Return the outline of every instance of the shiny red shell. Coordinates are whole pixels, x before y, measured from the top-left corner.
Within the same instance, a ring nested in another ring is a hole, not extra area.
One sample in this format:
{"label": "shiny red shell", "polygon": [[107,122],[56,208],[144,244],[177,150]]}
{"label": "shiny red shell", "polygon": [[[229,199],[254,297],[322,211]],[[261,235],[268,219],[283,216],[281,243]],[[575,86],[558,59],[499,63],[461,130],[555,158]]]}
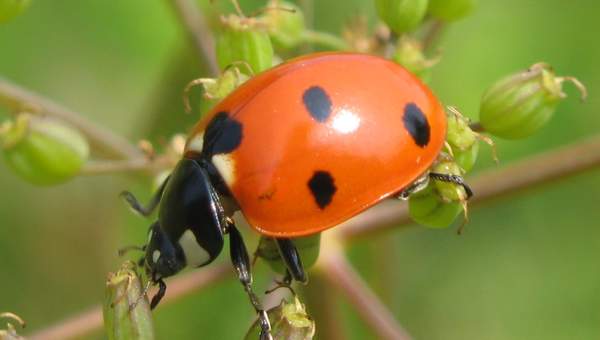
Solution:
{"label": "shiny red shell", "polygon": [[313,234],[335,226],[404,188],[426,171],[436,159],[444,143],[446,131],[446,118],[444,110],[431,91],[414,76],[397,64],[379,57],[360,54],[327,53],[310,55],[287,62],[250,79],[227,97],[193,128],[186,146],[186,157],[194,157],[202,150],[207,127],[216,116],[225,115],[239,127],[238,143],[233,150],[213,156],[211,160],[221,175],[249,224],[260,233],[275,237],[295,237]]}

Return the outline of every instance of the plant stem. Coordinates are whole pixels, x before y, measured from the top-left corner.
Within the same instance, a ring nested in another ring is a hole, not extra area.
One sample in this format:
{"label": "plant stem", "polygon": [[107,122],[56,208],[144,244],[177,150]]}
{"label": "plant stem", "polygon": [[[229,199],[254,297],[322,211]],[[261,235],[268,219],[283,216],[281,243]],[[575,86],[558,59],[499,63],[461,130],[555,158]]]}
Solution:
{"label": "plant stem", "polygon": [[437,19],[432,19],[425,33],[422,41],[423,45],[423,50],[426,51],[430,50],[432,48],[446,26],[445,23]]}
{"label": "plant stem", "polygon": [[15,114],[27,110],[44,114],[58,118],[72,125],[86,135],[92,145],[98,149],[115,157],[124,159],[139,158],[145,156],[139,149],[124,138],[97,124],[88,120],[82,115],[66,108],[50,100],[23,88],[1,77],[0,78],[0,104],[7,107]]}
{"label": "plant stem", "polygon": [[338,249],[325,252],[320,266],[318,266],[320,275],[324,277],[332,288],[344,294],[349,301],[353,304],[357,312],[367,324],[371,326],[372,331],[376,334],[378,339],[386,339],[407,340],[412,338],[397,321],[391,312],[382,302],[368,286],[347,260],[342,252]]}
{"label": "plant stem", "polygon": [[[500,197],[518,193],[556,180],[573,176],[585,171],[598,168],[600,164],[600,134],[583,141],[555,150],[549,151],[512,164],[500,169],[494,169],[486,171],[474,178],[467,181],[476,195],[469,201],[469,206],[478,205]],[[353,241],[362,237],[371,236],[376,233],[392,230],[411,223],[406,204],[401,204],[397,201],[389,201],[376,206],[368,212],[352,219],[340,226],[342,237],[347,240]]]}
{"label": "plant stem", "polygon": [[329,48],[333,50],[349,50],[348,44],[342,39],[332,34],[324,32],[309,30],[305,30],[303,33],[302,40],[307,43],[312,44],[319,45],[323,47]]}
{"label": "plant stem", "polygon": [[[50,340],[59,339],[64,340],[83,337],[103,327],[102,306],[96,306],[86,312],[76,315],[57,324],[37,332],[28,337],[30,340]],[[221,281],[230,276],[234,273],[229,264],[225,263],[207,268],[175,278],[169,282],[167,293],[161,304],[161,305],[173,302],[195,290],[201,289],[215,283]],[[154,290],[149,294],[155,294]]]}
{"label": "plant stem", "polygon": [[165,155],[154,158],[156,159],[140,158],[127,160],[105,161],[91,161],[84,165],[79,175],[86,175],[84,176],[110,174],[120,172],[131,172],[146,171],[154,173],[174,167],[177,161],[178,160],[171,157]]}
{"label": "plant stem", "polygon": [[208,26],[205,18],[194,0],[170,0],[177,14],[182,25],[187,32],[187,33],[193,41],[194,45],[207,64],[211,76],[215,76],[219,74],[219,69],[216,58],[213,36]]}

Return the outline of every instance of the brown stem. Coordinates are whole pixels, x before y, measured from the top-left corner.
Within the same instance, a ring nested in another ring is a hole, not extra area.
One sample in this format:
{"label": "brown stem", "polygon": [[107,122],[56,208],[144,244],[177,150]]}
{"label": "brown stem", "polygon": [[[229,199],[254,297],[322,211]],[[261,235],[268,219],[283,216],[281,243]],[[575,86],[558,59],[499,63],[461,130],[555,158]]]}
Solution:
{"label": "brown stem", "polygon": [[205,18],[194,0],[170,0],[177,13],[181,23],[194,43],[194,45],[206,62],[212,76],[215,76],[219,74],[219,69],[216,58],[214,44],[214,40]]}
{"label": "brown stem", "polygon": [[18,113],[24,110],[28,110],[56,117],[72,125],[86,135],[89,141],[94,147],[115,157],[126,159],[137,158],[143,157],[143,153],[134,145],[122,137],[103,127],[87,119],[82,115],[68,109],[61,105],[12,83],[4,78],[0,77],[0,104],[7,106],[14,113]]}
{"label": "brown stem", "polygon": [[332,250],[324,254],[322,262],[318,268],[320,269],[319,273],[325,278],[331,287],[345,295],[348,300],[355,306],[356,310],[365,322],[369,325],[379,339],[387,339],[406,340],[411,339],[410,335],[402,327],[397,321],[393,315],[369,287],[346,259],[341,251],[337,250]]}
{"label": "brown stem", "polygon": [[[96,306],[90,310],[66,319],[59,323],[37,332],[28,337],[32,340],[44,340],[81,338],[101,328],[103,323],[102,310],[102,306]],[[229,264],[220,264],[187,274],[175,278],[169,282],[167,293],[160,305],[173,302],[195,290],[198,290],[223,280],[233,273]]]}
{"label": "brown stem", "polygon": [[[467,181],[476,195],[469,201],[469,206],[477,205],[506,195],[513,194],[557,180],[578,174],[587,170],[594,169],[600,166],[600,134],[578,143],[540,154],[507,166],[501,169],[494,169],[483,172],[473,179]],[[410,223],[407,205],[401,204],[397,201],[388,201],[375,207],[368,212],[350,220],[340,227],[343,239],[351,240],[396,228]]]}

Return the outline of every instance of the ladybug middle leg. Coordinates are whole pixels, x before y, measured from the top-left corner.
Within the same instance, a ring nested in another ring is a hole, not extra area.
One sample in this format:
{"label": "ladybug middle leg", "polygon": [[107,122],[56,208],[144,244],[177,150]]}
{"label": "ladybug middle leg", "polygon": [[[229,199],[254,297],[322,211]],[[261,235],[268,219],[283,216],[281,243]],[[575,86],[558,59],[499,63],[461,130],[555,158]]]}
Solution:
{"label": "ladybug middle leg", "polygon": [[151,215],[159,204],[163,194],[164,190],[169,179],[168,176],[161,184],[149,202],[145,206],[139,202],[137,198],[129,191],[125,191],[121,192],[120,197],[122,197],[134,211],[143,216],[147,217]]}
{"label": "ladybug middle leg", "polygon": [[301,259],[299,252],[294,244],[291,239],[287,238],[275,238],[276,243],[281,257],[285,264],[287,269],[286,277],[283,282],[290,281],[292,277],[294,280],[305,284],[308,282],[308,278],[305,272]]}
{"label": "ladybug middle leg", "polygon": [[469,199],[473,196],[473,192],[469,186],[465,183],[463,177],[457,175],[437,173],[431,172],[430,174],[429,172],[429,177],[441,181],[452,183],[459,185],[463,187],[467,195],[467,199]]}
{"label": "ladybug middle leg", "polygon": [[230,257],[239,279],[243,286],[259,318],[259,322],[261,327],[260,338],[262,340],[273,339],[270,333],[271,329],[269,318],[260,301],[252,289],[252,281],[251,264],[247,250],[242,237],[232,220],[228,219],[228,224],[227,229],[230,239]]}

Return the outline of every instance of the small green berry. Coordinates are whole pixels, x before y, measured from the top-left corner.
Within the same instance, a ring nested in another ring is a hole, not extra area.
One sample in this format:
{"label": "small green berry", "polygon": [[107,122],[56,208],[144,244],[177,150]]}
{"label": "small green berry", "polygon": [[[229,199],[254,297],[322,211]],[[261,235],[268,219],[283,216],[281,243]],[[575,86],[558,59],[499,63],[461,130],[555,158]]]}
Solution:
{"label": "small green berry", "polygon": [[470,14],[474,10],[477,5],[478,0],[429,0],[429,4],[428,11],[432,16],[448,22],[455,21],[463,18]]}
{"label": "small green berry", "polygon": [[445,228],[451,225],[463,209],[463,207],[460,202],[450,202],[443,200],[435,190],[431,184],[422,190],[411,195],[409,199],[409,214],[412,220],[424,226],[435,228]]}
{"label": "small green berry", "polygon": [[5,122],[0,129],[0,142],[2,146],[5,160],[10,168],[22,178],[34,184],[41,185],[51,185],[63,182],[76,176],[87,159],[89,154],[89,148],[86,140],[78,131],[62,122],[48,118],[40,118],[21,113],[14,122]]}
{"label": "small green berry", "polygon": [[505,78],[492,85],[484,94],[481,102],[480,113],[480,123],[486,131],[496,136],[507,139],[517,139],[527,137],[537,132],[550,120],[560,101],[567,97],[562,90],[562,82],[571,81],[577,86],[581,93],[583,100],[587,94],[585,87],[576,79],[571,77],[557,77],[549,65],[539,62],[526,71]]}
{"label": "small green berry", "polygon": [[255,19],[239,17],[231,14],[228,18],[222,18],[223,26],[216,40],[216,53],[219,66],[223,70],[236,63],[245,62],[250,66],[251,71],[244,69],[239,70],[249,76],[265,70],[272,66],[274,53],[270,38],[264,26]]}
{"label": "small green berry", "polygon": [[466,173],[471,171],[477,159],[479,150],[479,144],[480,143],[476,142],[468,148],[464,150],[462,150],[452,147],[454,160],[459,167]]}
{"label": "small green berry", "polygon": [[30,0],[0,0],[0,23],[5,22],[15,17],[24,11],[30,4]]}
{"label": "small green berry", "polygon": [[[320,232],[319,234],[303,237],[295,238],[292,240],[300,254],[304,268],[309,268],[315,264],[318,258],[320,250]],[[286,274],[286,267],[282,260],[277,246],[275,242],[272,238],[265,237],[261,237],[256,255],[266,261],[275,272],[282,274]]]}
{"label": "small green berry", "polygon": [[136,271],[136,265],[130,261],[126,261],[122,266],[117,273],[110,273],[107,280],[105,298],[103,306],[104,325],[109,340],[144,339],[150,340],[155,338],[153,320],[148,300],[144,293],[139,275]]}
{"label": "small green berry", "polygon": [[[288,302],[284,300],[277,306],[267,311],[271,326],[271,334],[274,339],[299,340],[312,340],[315,334],[315,323],[307,313],[305,307],[295,295],[293,302]],[[259,338],[261,328],[258,319],[251,327],[245,337],[246,340],[254,340]]]}
{"label": "small green berry", "polygon": [[303,36],[306,29],[304,16],[300,8],[296,5],[290,2],[286,1],[270,0],[267,6],[265,14],[261,18],[265,23],[273,44],[276,48],[285,50],[294,48],[303,42]]}
{"label": "small green berry", "polygon": [[412,31],[420,25],[425,15],[428,4],[428,0],[375,0],[376,9],[379,16],[390,28],[394,32],[399,35],[406,32]]}

